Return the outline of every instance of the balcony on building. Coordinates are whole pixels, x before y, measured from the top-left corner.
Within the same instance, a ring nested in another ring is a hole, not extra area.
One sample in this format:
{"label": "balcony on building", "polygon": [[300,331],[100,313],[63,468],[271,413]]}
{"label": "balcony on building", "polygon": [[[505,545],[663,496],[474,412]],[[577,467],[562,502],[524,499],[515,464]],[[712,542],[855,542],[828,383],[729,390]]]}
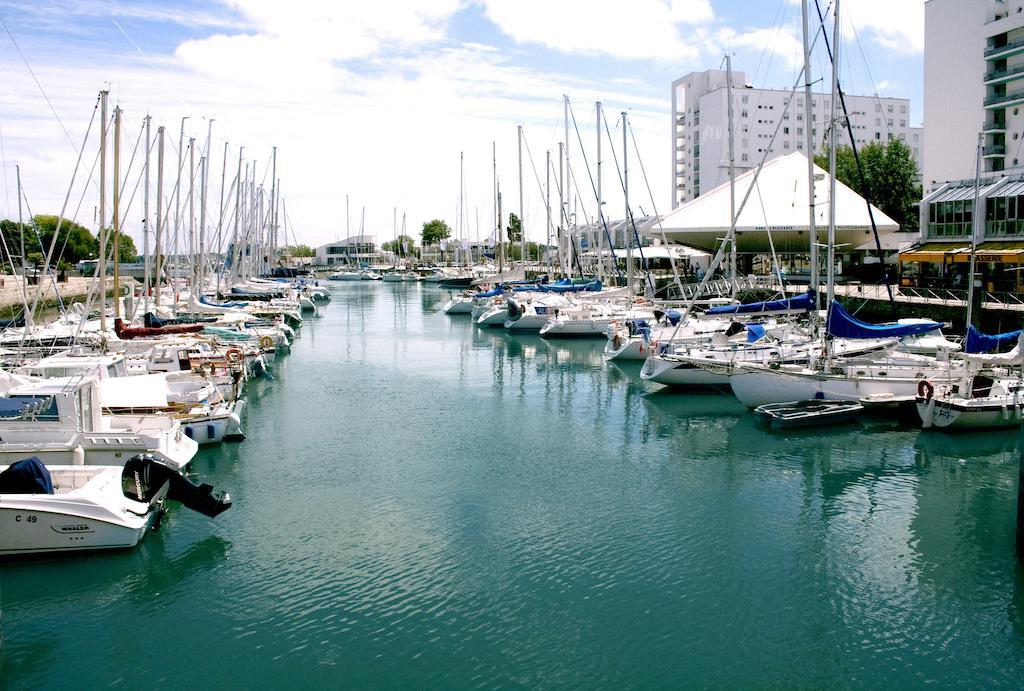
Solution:
{"label": "balcony on building", "polygon": [[1008,57],[1019,53],[1024,52],[1024,37],[1018,38],[1008,42],[1005,38],[1005,33],[990,39],[984,54],[985,59],[991,60]]}
{"label": "balcony on building", "polygon": [[1024,78],[1024,64],[1019,64],[1011,67],[1005,67],[1000,69],[996,69],[986,72],[984,76],[984,83],[987,85],[1012,81]]}
{"label": "balcony on building", "polygon": [[983,123],[982,131],[986,134],[1006,133],[1006,126],[1005,121],[995,120],[990,120]]}
{"label": "balcony on building", "polygon": [[983,157],[1005,156],[1006,152],[1006,146],[1003,144],[990,144],[983,147],[982,153]]}
{"label": "balcony on building", "polygon": [[984,105],[987,108],[993,108],[998,106],[1003,107],[1013,104],[1024,102],[1024,90],[1017,90],[1009,93],[996,93],[985,98]]}

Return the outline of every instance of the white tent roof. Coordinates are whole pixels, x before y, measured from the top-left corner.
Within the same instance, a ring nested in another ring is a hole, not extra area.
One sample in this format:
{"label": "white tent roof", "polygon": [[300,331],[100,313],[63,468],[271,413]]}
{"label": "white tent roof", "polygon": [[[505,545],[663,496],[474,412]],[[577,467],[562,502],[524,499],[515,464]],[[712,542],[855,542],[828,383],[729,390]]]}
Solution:
{"label": "white tent roof", "polygon": [[[808,231],[808,187],[807,158],[799,151],[770,160],[764,164],[755,186],[737,221],[737,230],[741,232],[760,231]],[[668,213],[662,218],[661,225],[667,233],[713,232],[724,234],[730,227],[730,200],[729,183],[727,182]],[[836,190],[836,229],[853,230],[871,229],[871,224],[866,203],[862,197],[838,180]],[[829,202],[829,181],[827,172],[815,165],[816,228],[823,229],[828,226]],[[755,171],[749,171],[736,178],[735,194],[737,210],[754,179]],[[879,231],[890,232],[900,228],[896,222],[876,208],[872,207],[876,226]],[[661,234],[655,222],[644,230],[649,234]]]}

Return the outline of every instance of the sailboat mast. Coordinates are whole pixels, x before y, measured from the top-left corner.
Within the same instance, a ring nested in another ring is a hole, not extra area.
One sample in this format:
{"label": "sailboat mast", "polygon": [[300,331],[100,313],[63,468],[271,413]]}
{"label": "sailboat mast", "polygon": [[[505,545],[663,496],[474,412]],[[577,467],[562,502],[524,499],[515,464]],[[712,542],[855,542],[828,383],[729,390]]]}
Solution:
{"label": "sailboat mast", "polygon": [[189,138],[189,183],[188,206],[189,220],[188,224],[189,230],[189,248],[191,264],[190,281],[190,301],[195,298],[197,274],[196,251],[195,205],[194,200],[195,178],[195,162],[194,158],[195,138]]}
{"label": "sailboat mast", "polygon": [[143,251],[144,266],[143,291],[147,290],[150,283],[151,274],[150,267],[150,207],[150,160],[151,134],[150,130],[151,118],[148,114],[145,118],[145,133],[144,188]]}
{"label": "sailboat mast", "polygon": [[819,267],[815,209],[814,148],[812,97],[812,89],[810,65],[810,39],[808,9],[809,0],[801,0],[803,34],[804,68],[804,114],[805,148],[807,159],[809,218],[808,222],[810,249],[810,277],[809,284],[815,295],[816,309],[821,309],[819,286]]}
{"label": "sailboat mast", "polygon": [[545,202],[547,222],[545,251],[547,267],[547,273],[550,275],[552,271],[550,246],[551,244],[551,231],[552,227],[551,204],[550,186],[551,170],[551,152],[549,148],[546,152],[546,163]]}
{"label": "sailboat mast", "polygon": [[628,174],[627,156],[628,152],[627,141],[627,112],[622,110],[623,140],[623,180],[625,224],[626,248],[627,274],[627,294],[631,300],[634,296],[634,283],[632,253],[632,245],[633,239],[630,224],[630,216]]}
{"label": "sailboat mast", "polygon": [[157,134],[158,139],[157,204],[155,243],[155,260],[154,267],[153,288],[156,306],[160,307],[162,266],[162,236],[164,215],[163,210],[164,166],[164,152],[165,130],[164,126],[159,126]]}
{"label": "sailboat mast", "polygon": [[234,223],[233,236],[231,246],[231,268],[229,276],[229,282],[232,275],[236,274],[238,269],[237,266],[241,259],[239,251],[239,232],[243,183],[242,172],[242,163],[244,147],[240,147],[238,160],[236,194],[234,214]]}
{"label": "sailboat mast", "polygon": [[[24,239],[24,229],[22,213],[22,190],[20,182],[20,165],[16,165],[16,181],[18,197],[18,220],[21,258],[22,272],[22,280],[24,280],[27,273],[27,266]],[[13,265],[13,261],[10,263]]]}
{"label": "sailboat mast", "polygon": [[100,301],[99,305],[101,332],[107,332],[106,305],[106,263],[105,258],[106,244],[106,154],[107,116],[107,101],[109,92],[104,89],[101,93],[100,165],[99,193],[100,197],[99,210],[99,249],[97,267],[100,284]]}
{"label": "sailboat mast", "polygon": [[207,154],[200,157],[200,177],[201,181],[200,198],[200,212],[197,267],[196,285],[193,298],[197,299],[203,294],[205,276],[206,244],[205,232],[206,224],[206,204],[208,169],[208,154],[209,148],[207,148]]}
{"label": "sailboat mast", "polygon": [[455,261],[456,265],[460,265],[460,254],[462,237],[464,233],[463,218],[464,220],[464,211],[463,207],[464,201],[464,152],[460,151],[460,168],[458,218],[456,234],[457,234],[455,256]]}
{"label": "sailboat mast", "polygon": [[735,301],[737,296],[737,249],[735,199],[735,183],[734,116],[733,81],[731,63],[731,55],[727,53],[725,57],[727,76],[727,116],[728,138],[728,171],[730,187],[730,227],[729,231],[730,255],[731,298]]}
{"label": "sailboat mast", "polygon": [[521,264],[523,271],[523,278],[526,279],[526,251],[525,230],[524,207],[523,172],[522,150],[523,126],[518,124],[517,129],[518,157],[519,197],[520,248],[521,258]]}
{"label": "sailboat mast", "polygon": [[120,301],[120,282],[119,277],[120,251],[120,152],[121,108],[117,106],[114,113],[113,174],[113,216],[112,220],[113,226],[113,285],[114,289],[113,302],[115,319],[121,318]]}
{"label": "sailboat mast", "polygon": [[177,180],[175,190],[175,214],[173,247],[171,259],[173,263],[172,282],[174,302],[177,302],[179,289],[177,282],[180,264],[179,243],[181,220],[181,201],[180,197],[181,187],[181,179],[183,170],[184,126],[188,116],[184,116],[181,121],[178,146],[178,157]]}
{"label": "sailboat mast", "polygon": [[265,270],[269,272],[274,260],[276,245],[277,223],[277,197],[279,193],[279,187],[276,175],[276,153],[277,149],[275,145],[272,150],[272,183],[269,214],[270,216],[270,234],[268,245],[268,265]]}
{"label": "sailboat mast", "polygon": [[498,187],[496,167],[496,142],[492,141],[492,191],[493,211],[495,222],[495,252],[498,263],[498,269],[500,274],[502,263],[500,253],[501,242],[500,233],[500,215],[498,211]]}
{"label": "sailboat mast", "polygon": [[226,170],[228,151],[228,142],[225,142],[222,160],[222,174],[219,197],[217,233],[217,238],[214,245],[219,253],[223,245],[224,200],[226,176]]}
{"label": "sailboat mast", "polygon": [[978,230],[982,216],[979,208],[981,165],[984,141],[984,132],[978,135],[976,162],[976,172],[973,207],[971,235],[971,251],[969,260],[968,293],[967,298],[966,327],[969,328],[973,323],[973,313],[975,290],[976,253]]}
{"label": "sailboat mast", "polygon": [[833,15],[834,24],[833,31],[833,50],[832,83],[829,136],[830,148],[830,171],[829,214],[827,256],[828,263],[827,270],[827,303],[830,307],[835,295],[835,270],[836,210],[835,197],[836,193],[837,109],[840,56],[840,0],[835,0]]}
{"label": "sailboat mast", "polygon": [[568,248],[563,250],[564,232],[568,230],[568,214],[565,213],[565,142],[559,141],[558,144],[558,229],[558,267],[561,269],[563,277],[569,275],[566,253]]}
{"label": "sailboat mast", "polygon": [[596,101],[596,187],[598,212],[597,217],[597,234],[598,238],[597,275],[598,279],[603,279],[604,251],[604,227],[602,187],[602,137],[601,133],[602,113],[602,101]]}

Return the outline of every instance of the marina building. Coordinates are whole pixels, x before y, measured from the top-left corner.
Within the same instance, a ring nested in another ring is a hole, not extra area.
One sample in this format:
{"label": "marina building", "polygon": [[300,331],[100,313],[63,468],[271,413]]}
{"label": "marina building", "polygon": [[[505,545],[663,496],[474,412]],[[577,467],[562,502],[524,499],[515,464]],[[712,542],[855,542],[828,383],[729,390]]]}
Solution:
{"label": "marina building", "polygon": [[[736,177],[736,203],[739,214],[736,226],[737,265],[739,274],[769,275],[775,271],[770,261],[773,253],[779,258],[779,264],[791,279],[810,276],[810,248],[807,157],[797,151],[770,160],[762,168],[754,185],[755,171],[748,171]],[[715,253],[730,230],[730,189],[726,182],[683,204],[659,219],[653,219],[644,225],[643,232],[653,238],[665,237],[668,241]],[[836,234],[838,275],[847,278],[878,270],[877,246],[866,200],[838,180],[836,186]],[[883,251],[892,256],[886,259],[895,263],[897,250],[913,243],[918,237],[917,233],[899,233],[899,224],[873,205],[872,212]],[[829,180],[827,172],[815,166],[815,209],[815,224],[818,243],[825,242],[829,215]],[[753,184],[749,199],[740,211],[740,204]]]}
{"label": "marina building", "polygon": [[[924,100],[926,129],[924,145],[924,198],[920,206],[922,242],[900,255],[908,282],[915,285],[953,289],[966,289],[972,232],[978,242],[976,285],[991,293],[1020,292],[1024,247],[1024,37],[1024,0],[928,0],[925,4]],[[975,182],[979,165],[979,138],[981,142],[980,185]]]}
{"label": "marina building", "polygon": [[[688,74],[672,83],[671,103],[673,160],[672,187],[674,208],[701,195],[728,180],[728,96],[727,73],[723,70],[707,70]],[[796,152],[805,153],[806,128],[811,126],[814,144],[813,156],[824,149],[831,104],[831,94],[816,93],[812,95],[812,123],[805,122],[804,94],[781,90],[752,88],[743,72],[734,71],[732,77],[735,161],[737,174],[751,170],[767,155],[769,159]],[[874,142],[885,143],[898,139],[907,144],[921,168],[923,136],[921,128],[909,126],[909,100],[904,98],[845,95],[858,147]],[[772,137],[778,127],[778,134],[773,142]]]}
{"label": "marina building", "polygon": [[320,246],[315,249],[315,265],[320,266],[349,265],[367,265],[379,262],[383,256],[378,249],[374,235],[356,235],[331,243]]}

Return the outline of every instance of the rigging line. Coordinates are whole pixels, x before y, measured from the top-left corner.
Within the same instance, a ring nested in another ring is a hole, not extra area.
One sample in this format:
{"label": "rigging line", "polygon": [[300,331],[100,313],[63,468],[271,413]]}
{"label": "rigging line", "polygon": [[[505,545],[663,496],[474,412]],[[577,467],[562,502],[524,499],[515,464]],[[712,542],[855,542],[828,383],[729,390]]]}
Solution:
{"label": "rigging line", "polygon": [[32,68],[27,59],[2,16],[0,16],[0,22],[22,60],[37,86],[47,104],[61,128],[69,144],[75,149],[75,144],[57,112]]}
{"label": "rigging line", "polygon": [[[709,264],[708,268],[700,284],[689,301],[686,308],[687,313],[692,312],[695,303],[714,273],[723,261],[727,244],[733,238],[731,229]],[[753,170],[753,178],[730,224],[734,228],[735,221],[741,214],[746,205],[769,155],[770,149],[781,128],[783,120],[780,118],[769,142],[769,146],[763,154],[759,163]],[[804,69],[802,66],[790,92],[790,98],[784,102],[783,114],[787,113],[790,107],[796,101],[793,97],[799,87],[803,84],[804,76]],[[817,43],[818,38],[824,33],[823,26],[819,26],[810,44],[811,51]],[[814,184],[809,179],[808,184]],[[678,325],[674,334],[678,332]]]}
{"label": "rigging line", "polygon": [[[64,302],[57,284],[56,276],[48,264],[45,268],[44,275],[50,278],[58,303],[57,308],[62,315],[65,314]],[[45,251],[39,229],[38,225],[33,214],[27,197],[24,193],[24,186],[23,191],[24,202],[28,211],[32,227],[36,234],[36,239],[39,249]],[[53,240],[56,241],[56,232]]]}
{"label": "rigging line", "polygon": [[9,189],[7,166],[2,126],[0,124],[0,165],[3,169],[3,174],[6,215],[11,216],[11,211]]}
{"label": "rigging line", "polygon": [[[47,253],[46,260],[47,265],[51,264],[52,257],[64,218],[73,188],[75,179],[76,178],[80,167],[86,144],[98,111],[100,99],[97,95],[96,103],[80,148],[79,148],[76,162],[68,188],[60,213],[54,235]],[[32,314],[34,315],[41,297],[41,289],[38,289],[32,307]],[[21,345],[24,346],[24,333]]]}
{"label": "rigging line", "polygon": [[[524,132],[523,141],[525,145],[532,172],[533,172],[540,196],[543,201],[544,198],[544,190],[537,171],[528,142],[527,138],[525,135],[525,127]],[[550,220],[546,222],[548,232],[550,233],[551,229]],[[547,214],[548,218],[550,218],[550,214]]]}
{"label": "rigging line", "polygon": [[[641,261],[641,266],[645,273],[648,283],[654,293],[654,288],[650,274],[647,268],[647,263],[639,244],[639,237],[631,207],[626,210],[628,212],[624,218],[624,232],[628,233],[631,226],[634,236],[636,237],[638,249]],[[625,192],[625,187],[624,178],[620,169],[614,145],[610,147],[612,154],[621,189]],[[610,130],[604,110],[602,110],[602,119],[604,123],[609,142],[613,142],[610,132]]]}
{"label": "rigging line", "polygon": [[[652,206],[652,212],[657,222],[661,235],[662,241],[668,246],[668,242],[664,230],[661,217],[658,213],[655,200],[653,194],[636,140],[634,131],[631,122],[627,122],[630,135],[645,184]],[[682,293],[682,283],[672,254],[669,250],[668,256],[674,279],[678,288]]]}
{"label": "rigging line", "polygon": [[[890,308],[894,316],[898,316],[894,297],[894,293],[885,264],[884,256],[870,198],[870,192],[856,142],[846,103],[845,96],[841,84],[837,83],[837,95],[842,107],[847,130],[850,140],[851,149],[860,179],[861,187],[873,233],[877,253],[882,270],[882,278],[885,282],[889,299]],[[828,36],[822,23],[823,34],[825,47],[830,61],[834,59]],[[814,1],[820,17],[821,12],[818,0]],[[830,199],[828,203],[833,204],[834,200]]]}
{"label": "rigging line", "polygon": [[[612,263],[616,270],[617,276],[621,280],[622,274],[618,266],[617,258],[615,254],[614,243],[609,230],[607,220],[601,207],[597,192],[596,186],[585,151],[581,136],[572,106],[570,101],[569,106],[569,110],[580,147],[581,152],[595,199],[598,200],[598,211],[597,220],[601,224],[609,246]],[[598,262],[604,261],[602,257],[598,257]],[[604,112],[602,108],[602,119],[604,116]],[[614,146],[611,147],[614,154]],[[601,133],[597,132],[599,138]]]}
{"label": "rigging line", "polygon": [[891,135],[891,128],[895,125],[890,125],[888,119],[881,110],[881,97],[877,88],[877,83],[868,57],[864,50],[863,44],[856,26],[852,21],[849,22],[853,29],[855,40],[862,58],[868,79],[871,83],[873,99],[878,106],[878,112],[881,113],[881,121],[885,124],[879,125],[884,128],[888,140]]}

